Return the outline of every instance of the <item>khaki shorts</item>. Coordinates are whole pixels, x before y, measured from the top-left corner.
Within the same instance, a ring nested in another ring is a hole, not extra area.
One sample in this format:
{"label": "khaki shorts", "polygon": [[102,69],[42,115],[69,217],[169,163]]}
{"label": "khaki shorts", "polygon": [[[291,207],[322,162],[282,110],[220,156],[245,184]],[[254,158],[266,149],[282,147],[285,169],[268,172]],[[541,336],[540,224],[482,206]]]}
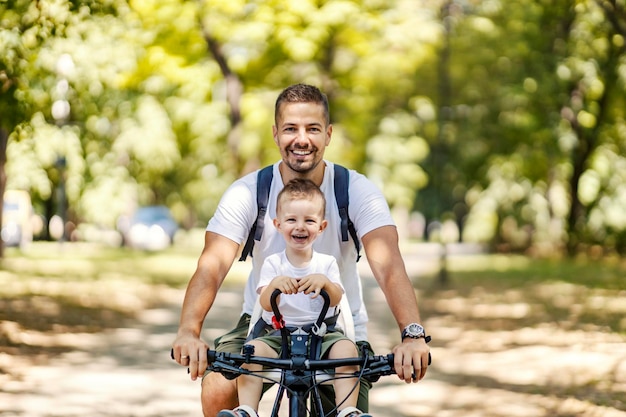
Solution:
{"label": "khaki shorts", "polygon": [[235,328],[227,333],[215,339],[215,350],[219,352],[236,353],[241,353],[242,348],[246,341],[251,316],[245,312],[240,318]]}

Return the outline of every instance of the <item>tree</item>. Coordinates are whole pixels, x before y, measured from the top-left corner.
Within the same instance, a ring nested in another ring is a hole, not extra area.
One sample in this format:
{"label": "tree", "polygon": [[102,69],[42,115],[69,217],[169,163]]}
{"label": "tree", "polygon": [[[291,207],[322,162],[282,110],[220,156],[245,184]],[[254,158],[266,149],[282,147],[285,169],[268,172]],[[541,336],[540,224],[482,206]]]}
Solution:
{"label": "tree", "polygon": [[[467,203],[471,209],[465,221],[464,239],[491,242],[498,247],[519,250],[535,248],[558,250],[566,245],[572,254],[583,241],[587,245],[601,242],[611,249],[626,226],[621,216],[609,216],[607,211],[623,210],[619,189],[611,179],[617,170],[600,168],[598,161],[604,161],[604,167],[622,165],[623,146],[615,133],[620,130],[624,83],[616,75],[623,60],[622,36],[611,26],[624,15],[620,5],[591,1],[561,1],[521,0],[507,3],[506,7],[493,7],[495,3],[476,3],[458,2],[457,7],[464,12],[455,17],[451,36],[452,122],[448,127],[453,133],[447,146],[449,180],[446,194],[460,196],[457,204]],[[607,6],[612,6],[610,20],[606,14]]]}
{"label": "tree", "polygon": [[37,207],[49,216],[66,210],[68,222],[112,229],[119,216],[145,204],[167,204],[180,222],[189,227],[207,222],[225,188],[236,178],[279,157],[270,134],[274,101],[281,88],[296,82],[316,83],[329,95],[334,133],[327,157],[368,174],[381,187],[393,208],[420,211],[430,220],[454,220],[460,225],[462,239],[487,243],[500,250],[579,250],[599,243],[609,249],[626,250],[624,127],[624,5],[611,0],[518,0],[509,2],[462,0],[421,1],[409,0],[355,2],[350,0],[255,1],[185,0],[150,1],[96,0],[89,1],[15,0],[2,2],[0,73],[0,185],[29,190]]}

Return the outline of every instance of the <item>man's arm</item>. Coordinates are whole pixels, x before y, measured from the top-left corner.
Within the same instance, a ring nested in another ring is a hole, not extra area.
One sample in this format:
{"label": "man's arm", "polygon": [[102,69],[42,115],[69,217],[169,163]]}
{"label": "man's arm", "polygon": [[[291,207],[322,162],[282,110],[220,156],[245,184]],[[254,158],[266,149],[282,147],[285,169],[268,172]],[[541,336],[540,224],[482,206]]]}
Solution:
{"label": "man's arm", "polygon": [[[384,226],[373,230],[361,237],[370,267],[385,296],[401,332],[409,323],[420,322],[420,316],[415,292],[406,271],[405,265],[399,249],[397,229],[393,226]],[[416,381],[424,377],[427,369],[429,349],[424,339],[413,339],[407,338],[394,348],[396,374],[407,382]]]}
{"label": "man's arm", "polygon": [[177,336],[173,346],[174,359],[180,364],[189,367],[190,376],[193,380],[202,375],[207,366],[207,353],[208,345],[200,339],[201,332],[204,320],[215,299],[217,292],[233,263],[239,248],[237,243],[223,236],[210,232],[206,232],[204,248],[199,258],[196,270],[188,284],[183,304]]}

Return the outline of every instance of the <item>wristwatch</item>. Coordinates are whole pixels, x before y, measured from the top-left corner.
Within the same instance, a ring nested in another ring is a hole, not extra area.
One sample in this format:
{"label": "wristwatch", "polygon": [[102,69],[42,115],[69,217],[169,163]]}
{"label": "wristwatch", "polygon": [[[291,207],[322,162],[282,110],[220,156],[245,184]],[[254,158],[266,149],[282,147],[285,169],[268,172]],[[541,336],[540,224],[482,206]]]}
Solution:
{"label": "wristwatch", "polygon": [[403,340],[406,338],[418,339],[426,337],[424,328],[418,323],[409,323],[403,330],[401,334],[401,339]]}

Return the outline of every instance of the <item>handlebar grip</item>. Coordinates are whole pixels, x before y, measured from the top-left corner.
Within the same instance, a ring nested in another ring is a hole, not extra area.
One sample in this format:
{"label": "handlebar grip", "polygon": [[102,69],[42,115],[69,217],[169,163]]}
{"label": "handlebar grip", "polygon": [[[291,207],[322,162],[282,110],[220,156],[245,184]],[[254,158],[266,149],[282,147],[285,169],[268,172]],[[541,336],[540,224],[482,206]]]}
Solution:
{"label": "handlebar grip", "polygon": [[393,353],[390,353],[386,355],[387,364],[391,366],[393,369],[394,363],[394,359],[395,357]]}

